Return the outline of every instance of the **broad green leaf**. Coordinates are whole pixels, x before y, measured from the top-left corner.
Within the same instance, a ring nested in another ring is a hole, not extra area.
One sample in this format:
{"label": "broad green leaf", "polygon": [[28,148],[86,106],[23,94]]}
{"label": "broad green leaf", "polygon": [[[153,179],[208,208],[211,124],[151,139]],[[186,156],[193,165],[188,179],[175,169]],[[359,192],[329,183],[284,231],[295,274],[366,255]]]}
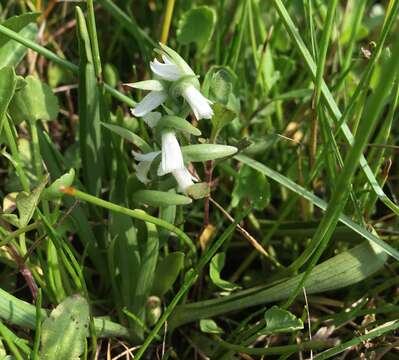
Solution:
{"label": "broad green leaf", "polygon": [[186,161],[201,162],[210,160],[214,160],[220,158],[228,157],[233,155],[237,152],[237,148],[231,146],[215,144],[196,144],[194,145],[189,145],[181,147],[182,152]]}
{"label": "broad green leaf", "polygon": [[303,322],[294,315],[288,311],[280,308],[278,306],[274,306],[267,310],[264,315],[266,323],[266,327],[259,332],[262,334],[270,334],[291,332],[303,329]]}
{"label": "broad green leaf", "polygon": [[221,334],[224,333],[223,329],[222,329],[218,326],[214,320],[210,319],[201,319],[200,322],[200,330],[205,333],[217,334]]}
{"label": "broad green leaf", "polygon": [[199,7],[193,8],[183,14],[183,15],[179,21],[177,31],[177,40],[180,44],[185,45],[192,43],[196,43],[199,51],[202,51],[211,38],[215,27],[216,19],[216,14],[214,10],[207,6],[201,6]]}
{"label": "broad green leaf", "polygon": [[33,122],[40,119],[41,120],[48,121],[53,119],[57,116],[59,109],[58,100],[48,85],[42,82],[37,78],[33,76],[29,76],[25,79],[26,85],[16,93],[12,100],[10,107],[10,112],[14,122],[18,124],[23,121]]}
{"label": "broad green leaf", "polygon": [[60,198],[65,194],[60,191],[61,186],[62,187],[67,187],[71,186],[74,180],[75,176],[75,171],[74,169],[70,169],[68,173],[66,173],[59,178],[54,181],[50,186],[43,191],[42,198],[44,199],[51,200]]}
{"label": "broad green leaf", "polygon": [[201,135],[201,131],[186,120],[180,117],[172,115],[164,115],[159,121],[156,126],[157,129],[161,130],[166,128],[170,128],[188,133],[196,136],[200,136]]}
{"label": "broad green leaf", "polygon": [[169,290],[171,289],[178,276],[184,265],[184,261],[185,255],[181,252],[173,252],[168,255],[158,263],[155,274],[154,279],[153,286],[151,294],[161,297]]}
{"label": "broad green leaf", "polygon": [[[35,40],[38,32],[38,28],[36,22],[39,13],[25,13],[25,14],[9,18],[0,25],[2,25],[14,31],[24,38],[30,40]],[[27,51],[27,47],[16,41],[11,39],[1,33],[0,38],[0,68],[10,65],[10,66],[14,66],[18,65],[25,55]]]}
{"label": "broad green leaf", "polygon": [[3,127],[3,122],[6,118],[5,119],[6,112],[16,89],[17,80],[13,67],[7,66],[0,69],[0,135]]}
{"label": "broad green leaf", "polygon": [[16,201],[17,207],[19,214],[19,219],[20,227],[23,227],[27,225],[31,219],[38,204],[40,199],[41,194],[44,189],[47,182],[47,177],[42,183],[29,194],[22,192],[17,195]]}
{"label": "broad green leaf", "polygon": [[233,291],[240,288],[238,285],[222,279],[221,276],[221,272],[224,266],[225,262],[225,253],[217,253],[212,259],[210,263],[209,274],[212,281],[216,286],[224,290],[229,291]]}
{"label": "broad green leaf", "polygon": [[138,202],[157,207],[157,206],[180,205],[186,205],[192,203],[192,199],[188,197],[182,195],[176,194],[170,192],[166,192],[153,190],[139,190],[132,195],[133,199]]}
{"label": "broad green leaf", "polygon": [[41,346],[40,358],[43,360],[78,360],[83,352],[85,347],[86,337],[88,333],[89,317],[89,306],[86,300],[79,295],[74,295],[67,298],[58,305],[51,313],[49,318],[45,319],[42,325]]}
{"label": "broad green leaf", "polygon": [[222,129],[222,128],[232,122],[237,116],[237,114],[233,111],[228,108],[224,105],[219,103],[217,103],[212,106],[214,113],[214,115],[211,120],[213,125],[217,132],[218,131]]}
{"label": "broad green leaf", "polygon": [[117,134],[126,140],[130,142],[136,146],[145,153],[145,152],[149,152],[153,151],[151,147],[143,139],[131,131],[127,129],[117,125],[102,123],[103,126],[109,130]]}
{"label": "broad green leaf", "polygon": [[232,195],[232,206],[237,207],[242,200],[249,200],[253,204],[254,208],[258,210],[262,210],[268,205],[270,196],[270,186],[268,181],[265,175],[247,166],[243,166],[240,170],[236,179],[234,189]]}
{"label": "broad green leaf", "polygon": [[[351,249],[333,257],[318,265],[313,269],[305,284],[307,294],[314,294],[342,288],[358,283],[382,268],[387,260],[387,256],[380,247],[366,241],[359,245]],[[271,287],[269,285],[261,286],[239,291],[219,299],[214,299],[202,301],[185,305],[181,305],[176,308],[169,321],[169,324],[172,329],[183,324],[200,319],[214,317],[231,311],[235,311],[257,305],[279,301],[287,298],[291,295],[294,288],[298,285],[304,274],[300,274]]]}
{"label": "broad green leaf", "polygon": [[[0,287],[0,318],[10,323],[24,328],[35,329],[36,321],[36,308],[35,306],[12,295]],[[129,338],[131,333],[123,326],[109,320],[105,317],[98,317],[93,319],[96,332],[99,337],[118,337]],[[47,313],[45,309],[41,309],[41,314],[43,318],[47,318]]]}

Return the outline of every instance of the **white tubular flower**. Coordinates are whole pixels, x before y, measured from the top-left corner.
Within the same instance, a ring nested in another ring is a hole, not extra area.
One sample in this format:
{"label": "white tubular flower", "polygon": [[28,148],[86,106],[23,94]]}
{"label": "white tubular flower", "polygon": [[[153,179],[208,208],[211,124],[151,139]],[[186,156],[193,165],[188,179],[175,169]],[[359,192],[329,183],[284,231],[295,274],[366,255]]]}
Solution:
{"label": "white tubular flower", "polygon": [[136,176],[138,180],[145,184],[146,184],[150,181],[147,176],[151,166],[152,162],[160,153],[160,151],[152,152],[151,152],[144,154],[138,153],[133,151],[133,155],[134,155],[136,161],[139,161],[139,164],[135,166],[136,172]]}
{"label": "white tubular flower", "polygon": [[158,170],[158,175],[164,175],[171,172],[175,170],[182,169],[184,168],[184,164],[183,157],[179,144],[174,131],[164,131],[162,134],[162,158],[160,166]]}
{"label": "white tubular flower", "polygon": [[213,115],[213,111],[210,105],[212,102],[202,95],[200,91],[193,85],[189,84],[191,85],[183,86],[182,95],[189,104],[194,113],[197,120],[204,119],[211,119]]}
{"label": "white tubular flower", "polygon": [[132,111],[131,111],[134,116],[138,117],[142,117],[146,115],[163,103],[167,98],[167,93],[163,91],[152,91],[146,95],[136,106]]}
{"label": "white tubular flower", "polygon": [[184,169],[179,169],[172,172],[172,174],[174,177],[178,185],[178,191],[181,192],[186,193],[186,191],[190,186],[194,185],[193,179],[194,181],[195,179],[186,168],[182,168]]}

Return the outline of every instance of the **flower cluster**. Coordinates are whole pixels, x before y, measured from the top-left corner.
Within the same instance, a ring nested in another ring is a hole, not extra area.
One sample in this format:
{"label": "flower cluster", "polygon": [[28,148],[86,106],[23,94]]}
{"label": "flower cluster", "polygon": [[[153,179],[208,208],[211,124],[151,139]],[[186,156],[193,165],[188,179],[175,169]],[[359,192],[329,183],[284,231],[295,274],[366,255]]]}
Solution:
{"label": "flower cluster", "polygon": [[176,136],[178,130],[184,131],[189,125],[184,125],[187,121],[176,116],[170,115],[170,110],[165,108],[168,114],[163,116],[161,112],[153,111],[169,99],[175,101],[181,98],[189,105],[197,120],[204,119],[209,119],[213,116],[212,103],[201,94],[198,78],[188,64],[173,50],[164,45],[160,44],[161,48],[160,53],[163,63],[155,59],[149,64],[154,76],[153,80],[136,82],[128,85],[134,88],[150,91],[132,110],[132,114],[137,117],[141,117],[149,127],[161,129],[161,150],[144,154],[134,152],[135,159],[140,163],[136,166],[136,176],[142,183],[149,183],[148,173],[154,159],[161,154],[161,161],[158,171],[159,177],[171,173],[177,182],[179,191],[185,193],[190,186],[194,185],[195,179],[186,168],[180,146]]}

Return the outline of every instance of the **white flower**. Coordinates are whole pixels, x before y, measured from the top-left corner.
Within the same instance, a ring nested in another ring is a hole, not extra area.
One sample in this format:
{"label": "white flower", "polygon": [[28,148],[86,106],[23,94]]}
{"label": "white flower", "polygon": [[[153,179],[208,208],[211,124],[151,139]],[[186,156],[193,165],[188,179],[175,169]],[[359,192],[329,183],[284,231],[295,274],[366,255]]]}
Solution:
{"label": "white flower", "polygon": [[161,79],[169,81],[174,81],[178,80],[181,76],[181,72],[177,65],[176,65],[171,61],[169,60],[167,56],[163,55],[162,54],[162,58],[164,62],[164,63],[159,62],[156,58],[151,62],[150,63],[150,67],[154,74],[160,77]]}
{"label": "white flower", "polygon": [[138,180],[145,184],[146,184],[150,181],[147,176],[151,166],[152,162],[160,153],[160,151],[151,152],[144,154],[138,153],[134,151],[133,150],[133,154],[134,156],[136,161],[139,161],[139,164],[135,166],[136,172],[136,176]]}
{"label": "white flower", "polygon": [[175,170],[182,169],[184,168],[184,164],[183,157],[179,144],[174,131],[164,131],[162,134],[162,158],[160,166],[158,170],[158,175],[164,175],[171,172]]}
{"label": "white flower", "polygon": [[204,119],[202,118],[209,119],[213,116],[213,111],[210,105],[212,102],[203,96],[199,90],[193,85],[193,79],[196,81],[195,74],[188,64],[174,51],[164,45],[161,45],[163,49],[168,55],[162,54],[163,63],[159,62],[155,57],[154,62],[150,62],[150,66],[153,73],[163,80],[170,81],[178,81],[184,76],[192,78],[185,81],[183,78],[183,82],[180,86],[181,90],[180,89],[181,94],[191,107],[197,120]]}
{"label": "white flower", "polygon": [[195,85],[190,85],[183,87],[182,95],[189,104],[194,113],[197,120],[203,119],[211,119],[213,115],[213,111],[210,105],[212,102],[202,95],[200,91],[196,89]]}
{"label": "white flower", "polygon": [[193,180],[196,180],[190,173],[187,169],[188,168],[184,168],[182,169],[174,170],[172,173],[178,185],[178,191],[185,193],[188,188],[194,184]]}
{"label": "white flower", "polygon": [[163,103],[167,98],[167,93],[164,91],[152,91],[146,95],[136,106],[132,111],[131,111],[134,116],[138,117],[142,117],[146,115]]}

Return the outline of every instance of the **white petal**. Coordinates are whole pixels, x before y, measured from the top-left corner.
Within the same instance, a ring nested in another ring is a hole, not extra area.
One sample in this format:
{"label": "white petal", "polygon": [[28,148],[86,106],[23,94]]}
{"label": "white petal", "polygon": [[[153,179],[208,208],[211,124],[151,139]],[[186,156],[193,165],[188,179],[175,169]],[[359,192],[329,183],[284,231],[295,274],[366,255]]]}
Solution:
{"label": "white petal", "polygon": [[209,119],[213,117],[213,111],[210,105],[212,102],[203,96],[200,91],[198,91],[192,84],[183,89],[182,95],[189,104],[194,113],[197,120],[204,119],[202,118]]}
{"label": "white petal", "polygon": [[163,115],[159,112],[151,112],[143,116],[143,119],[146,124],[150,127],[152,128],[156,126],[161,118],[162,116]]}
{"label": "white petal", "polygon": [[178,191],[182,192],[186,192],[187,188],[193,185],[194,185],[194,183],[192,179],[192,176],[189,171],[185,168],[181,169],[179,169],[172,172],[172,174],[174,177],[178,185]]}
{"label": "white petal", "polygon": [[162,152],[158,151],[146,153],[145,154],[132,151],[133,154],[136,161],[152,161]]}
{"label": "white petal", "polygon": [[180,70],[179,69],[175,64],[171,63],[162,63],[160,62],[155,58],[153,62],[150,62],[150,67],[154,74],[158,75],[160,78],[166,80],[170,81],[174,81],[178,80],[181,76]]}
{"label": "white petal", "polygon": [[160,56],[162,56],[162,60],[163,60],[165,64],[174,64],[173,62],[167,55],[163,54]]}
{"label": "white petal", "polygon": [[146,184],[150,181],[147,176],[151,166],[152,162],[153,161],[143,161],[136,165],[135,166],[136,172],[136,176],[139,181],[145,184]]}
{"label": "white petal", "polygon": [[166,92],[162,91],[152,91],[144,97],[136,106],[133,110],[132,108],[132,114],[137,117],[141,117],[147,114],[156,108],[160,105],[166,100],[167,96]]}
{"label": "white petal", "polygon": [[184,164],[183,157],[180,147],[174,132],[172,131],[166,131],[162,133],[162,157],[161,166],[159,170],[159,175],[163,175],[171,172],[175,170],[184,168]]}
{"label": "white petal", "polygon": [[128,87],[139,89],[151,91],[163,91],[164,89],[164,87],[162,83],[158,80],[147,80],[145,81],[141,81],[133,83],[127,83],[123,85],[128,86],[130,86]]}

